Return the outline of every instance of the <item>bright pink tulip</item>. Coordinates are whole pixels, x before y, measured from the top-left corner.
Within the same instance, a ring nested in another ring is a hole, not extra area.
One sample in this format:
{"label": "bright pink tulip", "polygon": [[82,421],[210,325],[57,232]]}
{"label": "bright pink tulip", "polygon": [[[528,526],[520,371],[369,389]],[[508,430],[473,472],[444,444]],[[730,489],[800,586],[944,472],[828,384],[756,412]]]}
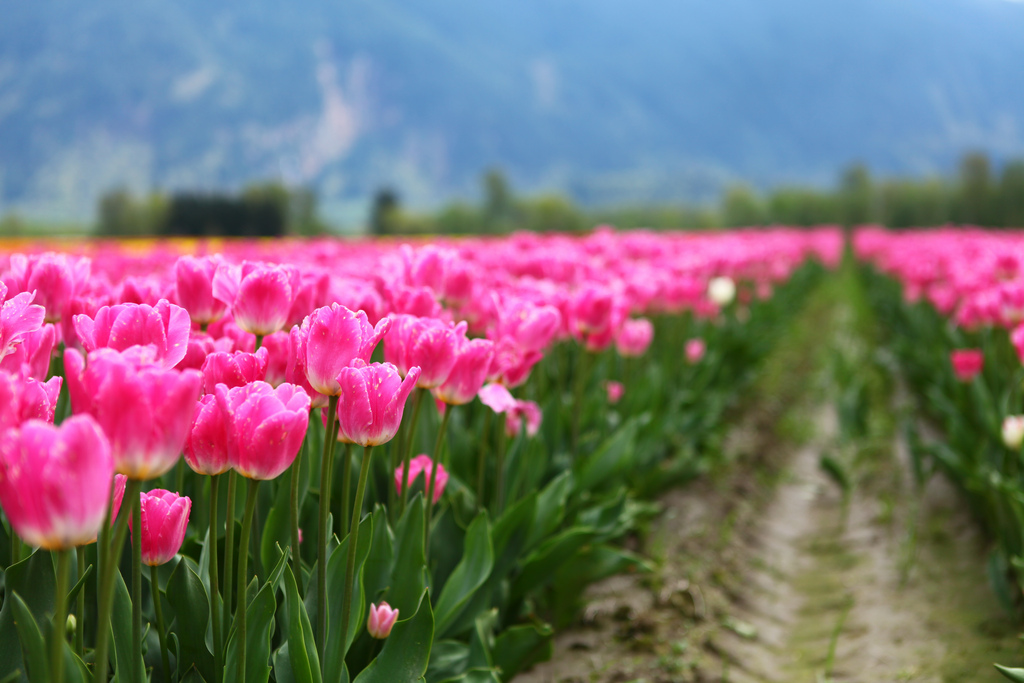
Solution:
{"label": "bright pink tulip", "polygon": [[443,384],[432,391],[434,397],[450,405],[461,405],[472,401],[485,383],[494,353],[494,342],[485,339],[461,340],[456,361],[448,378]]}
{"label": "bright pink tulip", "polygon": [[222,317],[226,312],[227,304],[213,296],[213,279],[223,260],[218,256],[197,257],[183,256],[175,262],[176,293],[177,303],[187,310],[191,319],[200,324],[208,324]]}
{"label": "bright pink tulip", "polygon": [[403,381],[395,365],[388,363],[367,365],[357,358],[356,365],[343,368],[337,377],[341,388],[341,396],[338,406],[339,439],[364,446],[376,446],[390,441],[398,431],[407,398],[414,387],[420,373],[418,366],[411,368]]}
{"label": "bright pink tulip", "polygon": [[[424,486],[427,487],[431,478],[434,464],[433,460],[427,454],[422,454],[411,459],[409,470],[409,483],[410,489],[418,476],[422,473],[424,474]],[[439,463],[435,487],[433,502],[437,503],[441,498],[449,478],[448,471]],[[403,478],[404,468],[401,464],[395,469],[394,474],[396,490],[400,496]]]}
{"label": "bright pink tulip", "polygon": [[282,331],[265,337],[261,349],[266,349],[268,356],[268,361],[264,380],[275,387],[288,380],[287,375],[289,364],[295,362],[292,343],[290,333]]}
{"label": "bright pink tulip", "polygon": [[465,337],[466,323],[459,323],[456,327],[434,318],[418,318],[413,316],[401,314],[395,316],[390,330],[384,340],[384,351],[385,361],[393,363],[404,377],[410,367],[421,367],[421,372],[416,386],[423,389],[432,389],[438,387],[446,380],[454,365],[460,340]]}
{"label": "bright pink tulip", "polygon": [[229,389],[244,385],[254,381],[262,381],[266,379],[268,360],[268,351],[264,348],[260,348],[255,354],[239,351],[233,353],[215,352],[207,356],[202,367],[204,382],[204,393],[213,394],[216,384],[225,384]]}
{"label": "bright pink tulip", "polygon": [[15,346],[13,352],[0,359],[0,368],[11,372],[18,373],[41,380],[45,380],[48,374],[52,355],[56,340],[57,331],[55,326],[51,324],[45,324],[41,328],[23,335],[20,343]]}
{"label": "bright pink tulip", "polygon": [[0,370],[0,430],[18,426],[30,419],[35,419],[53,423],[56,404],[63,379],[57,375],[45,383],[34,379],[25,378]]}
{"label": "bright pink tulip", "polygon": [[27,336],[41,328],[44,321],[45,311],[43,307],[32,303],[34,295],[32,292],[23,292],[6,300],[7,286],[0,281],[0,299],[3,303],[0,309],[0,360],[14,352],[17,346],[24,341]]}
{"label": "bright pink tulip", "polygon": [[613,381],[607,381],[606,386],[607,398],[609,403],[614,404],[619,402],[624,394],[624,386],[621,382]]}
{"label": "bright pink tulip", "polygon": [[351,365],[358,359],[367,364],[375,348],[391,327],[391,319],[384,318],[375,327],[370,325],[364,311],[354,312],[338,304],[316,310],[304,320],[301,327],[293,328],[291,333],[298,364],[304,371],[310,385],[315,391],[328,396],[337,396],[342,391],[337,378],[342,369]]}
{"label": "bright pink tulip", "polygon": [[399,610],[391,608],[387,602],[381,602],[379,606],[375,604],[371,604],[369,608],[369,614],[367,622],[367,629],[370,635],[376,639],[385,639],[390,635],[391,631],[399,616]]}
{"label": "bright pink tulip", "polygon": [[67,349],[64,357],[69,391],[74,412],[92,414],[103,428],[110,441],[117,471],[137,480],[146,480],[160,476],[176,464],[188,435],[195,404],[200,394],[202,374],[194,370],[177,371],[152,364],[154,354],[151,347],[134,347],[123,352],[105,348],[90,352],[87,362],[77,350]]}
{"label": "bright pink tulip", "polygon": [[494,346],[494,352],[488,373],[488,380],[499,381],[506,386],[513,387],[519,386],[527,380],[532,369],[544,357],[540,351],[526,350],[518,345],[514,338],[505,336],[498,339]]}
{"label": "bright pink tulip", "polygon": [[687,341],[685,345],[685,355],[688,363],[695,364],[703,358],[706,350],[706,345],[703,339],[699,338],[694,338]]}
{"label": "bright pink tulip", "polygon": [[111,507],[111,513],[108,525],[113,526],[119,513],[126,487],[128,478],[124,475],[120,474],[115,474],[114,478],[113,495]]}
{"label": "bright pink tulip", "polygon": [[42,254],[27,256],[20,254],[11,255],[10,269],[4,277],[5,285],[18,292],[35,292],[35,302],[46,309],[45,317],[48,322],[58,322],[67,310],[78,284],[88,280],[91,262],[86,258],[78,258],[52,252],[47,252]]}
{"label": "bright pink tulip", "polygon": [[110,446],[99,425],[90,416],[73,416],[58,427],[38,420],[30,420],[17,429],[8,429],[0,437],[0,503],[15,532],[29,544],[49,550],[61,550],[90,543],[96,538],[105,518],[114,470]]}
{"label": "bright pink tulip", "polygon": [[982,371],[984,359],[982,350],[977,349],[958,349],[951,352],[951,361],[956,378],[963,382],[967,382],[971,380]]}
{"label": "bright pink tulip", "polygon": [[500,322],[494,334],[487,335],[493,339],[510,336],[523,351],[542,351],[553,341],[562,324],[562,316],[557,307],[549,305],[538,306],[528,301],[519,299],[504,307],[500,314]]}
{"label": "bright pink tulip", "polygon": [[[181,547],[186,531],[192,502],[189,497],[183,496],[161,489],[155,489],[148,492],[140,492],[141,550],[141,561],[148,566],[159,566],[172,560]],[[129,528],[135,533],[130,516]]]}
{"label": "bright pink tulip", "polygon": [[83,315],[74,316],[75,331],[87,352],[105,347],[121,351],[133,346],[153,345],[158,361],[166,367],[174,367],[184,358],[188,350],[191,322],[186,310],[162,299],[156,306],[133,304],[119,304],[100,308],[94,317]]}
{"label": "bright pink tulip", "polygon": [[259,381],[229,390],[225,385],[218,385],[215,393],[217,404],[226,416],[229,465],[244,477],[259,480],[271,480],[282,474],[293,462],[305,436],[309,420],[310,399],[302,388],[286,383],[275,388],[265,382]]}
{"label": "bright pink tulip", "polygon": [[642,356],[647,350],[653,339],[654,329],[651,321],[643,318],[637,318],[624,321],[616,337],[615,342],[619,354],[625,357],[635,357]]}
{"label": "bright pink tulip", "polygon": [[204,396],[196,405],[189,435],[185,443],[184,454],[186,462],[192,470],[200,474],[216,475],[231,469],[228,454],[228,442],[229,434],[227,417],[212,393]]}
{"label": "bright pink tulip", "polygon": [[527,401],[517,400],[515,406],[506,413],[506,433],[511,437],[518,435],[522,427],[522,422],[525,417],[526,423],[526,432],[528,437],[534,437],[538,433],[542,419],[542,412],[538,404],[532,401]]}
{"label": "bright pink tulip", "polygon": [[220,265],[213,279],[213,297],[231,306],[232,316],[240,328],[250,333],[263,336],[282,330],[287,322],[299,282],[299,273],[293,266],[282,266],[263,263],[244,262],[241,266]]}

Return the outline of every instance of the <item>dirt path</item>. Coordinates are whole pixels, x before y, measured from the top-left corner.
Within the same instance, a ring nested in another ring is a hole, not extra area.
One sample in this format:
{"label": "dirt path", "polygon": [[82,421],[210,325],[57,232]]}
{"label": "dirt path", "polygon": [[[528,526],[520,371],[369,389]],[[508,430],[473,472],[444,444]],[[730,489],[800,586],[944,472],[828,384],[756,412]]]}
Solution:
{"label": "dirt path", "polygon": [[[774,362],[760,400],[730,438],[731,469],[664,497],[664,512],[647,540],[646,550],[659,564],[655,575],[615,577],[589,589],[582,623],[557,637],[553,660],[516,678],[516,683],[671,683],[691,681],[778,682],[1000,681],[991,662],[1020,662],[1020,647],[1014,624],[997,605],[985,577],[987,549],[959,496],[945,480],[934,477],[921,491],[914,483],[898,425],[908,412],[899,391],[889,391],[854,437],[849,434],[844,388],[830,369],[826,354],[838,354],[857,369],[870,365],[848,310],[831,310],[833,338],[825,356],[801,350],[800,339]],[[821,465],[823,455],[837,464],[829,475]],[[823,293],[822,311],[838,299]],[[821,324],[812,302],[808,320]]]}

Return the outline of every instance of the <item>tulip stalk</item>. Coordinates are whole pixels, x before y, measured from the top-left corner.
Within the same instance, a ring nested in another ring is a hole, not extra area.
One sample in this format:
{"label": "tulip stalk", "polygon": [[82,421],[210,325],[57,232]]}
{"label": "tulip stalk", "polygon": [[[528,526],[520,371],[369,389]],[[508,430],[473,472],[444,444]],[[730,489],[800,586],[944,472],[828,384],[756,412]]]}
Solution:
{"label": "tulip stalk", "polygon": [[225,541],[224,586],[223,597],[224,615],[225,623],[233,611],[233,586],[234,538],[234,518],[237,477],[234,471],[227,472],[228,479]]}
{"label": "tulip stalk", "polygon": [[[208,546],[211,596],[211,619],[213,627],[214,662],[215,677],[219,679],[220,673],[223,665],[222,636],[221,596],[219,585],[218,546],[218,504],[219,484],[221,475],[212,475],[210,479],[210,510]],[[226,568],[229,573],[231,568]]]}
{"label": "tulip stalk", "polygon": [[486,460],[488,441],[490,431],[492,411],[488,410],[485,414],[483,428],[480,437],[480,443],[478,451],[477,476],[476,494],[477,502],[477,509],[480,510],[484,508],[485,499],[486,477]]}
{"label": "tulip stalk", "polygon": [[401,491],[401,501],[399,509],[399,518],[404,512],[408,501],[409,477],[411,454],[414,447],[415,438],[419,416],[424,398],[427,394],[427,390],[421,388],[416,391],[416,396],[412,415],[408,430],[403,457],[403,471]]}
{"label": "tulip stalk", "polygon": [[166,636],[165,623],[163,618],[159,584],[156,565],[151,565],[150,570],[151,591],[153,597],[155,614],[157,622],[157,629],[161,652],[161,659],[163,675],[165,681],[171,681],[168,651],[166,643]]}
{"label": "tulip stalk", "polygon": [[53,629],[51,635],[50,666],[51,680],[57,683],[63,683],[64,661],[64,648],[67,616],[67,598],[70,558],[70,550],[64,549],[57,552],[57,565],[55,599],[55,610],[53,620]]}
{"label": "tulip stalk", "polygon": [[[142,611],[141,580],[141,547],[142,543],[141,504],[141,499],[139,495],[135,495],[130,499],[133,531],[132,538],[132,631],[133,652],[142,653]],[[139,679],[138,667],[132,665],[131,683],[143,683]]]}
{"label": "tulip stalk", "polygon": [[497,467],[496,476],[494,504],[495,508],[494,513],[496,518],[500,515],[504,507],[505,489],[505,483],[504,479],[505,469],[505,460],[508,437],[506,431],[507,417],[506,413],[501,413],[499,420],[498,434],[497,436],[498,442],[496,466]]}
{"label": "tulip stalk", "polygon": [[[101,625],[97,632],[94,662],[94,683],[107,683],[107,667],[109,652],[109,628],[102,626],[110,623],[113,599],[113,585],[114,575],[118,568],[128,526],[129,511],[123,509],[116,520],[109,546],[103,554],[100,577],[98,615],[97,623]],[[126,486],[125,497],[129,501],[139,499],[142,481],[129,479]]]}
{"label": "tulip stalk", "polygon": [[352,605],[352,598],[361,511],[370,468],[373,446],[365,446],[362,459],[356,494],[352,510],[351,523],[348,539],[348,548],[342,610],[340,639],[336,642],[344,651],[347,647],[349,623]]}
{"label": "tulip stalk", "polygon": [[436,486],[437,474],[443,463],[442,450],[449,420],[455,406],[448,405],[441,420],[434,448],[434,464],[431,469],[430,478],[427,490],[426,503],[426,521],[424,529],[424,554],[429,557],[429,541],[433,507],[433,502]]}
{"label": "tulip stalk", "polygon": [[351,456],[352,443],[346,442],[344,447],[343,454],[342,472],[341,513],[342,511],[341,529],[343,530],[349,526],[349,514],[350,496],[352,465]]}
{"label": "tulip stalk", "polygon": [[246,681],[246,641],[247,637],[246,620],[246,592],[248,576],[248,548],[253,518],[255,510],[259,480],[249,479],[245,510],[240,538],[239,547],[237,590],[237,607],[235,613],[238,660],[236,681],[241,682]]}
{"label": "tulip stalk", "polygon": [[299,594],[304,596],[303,577],[302,579],[299,533],[299,486],[300,472],[303,454],[306,449],[307,440],[304,440],[302,446],[299,450],[291,469],[290,496],[290,531],[292,546],[291,550],[293,566],[293,570],[297,583]]}
{"label": "tulip stalk", "polygon": [[[85,595],[79,595],[76,604],[76,625],[75,650],[81,659],[84,654],[85,603]],[[80,546],[76,549],[77,555],[77,580],[80,581],[84,578],[86,571],[86,546]]]}
{"label": "tulip stalk", "polygon": [[332,471],[334,446],[336,442],[335,434],[339,396],[333,394],[329,399],[321,466],[319,513],[317,579],[317,623],[316,640],[321,667],[325,661],[327,619],[326,572],[328,559],[327,554],[327,542],[331,531],[328,527],[328,519],[330,508],[330,486]]}

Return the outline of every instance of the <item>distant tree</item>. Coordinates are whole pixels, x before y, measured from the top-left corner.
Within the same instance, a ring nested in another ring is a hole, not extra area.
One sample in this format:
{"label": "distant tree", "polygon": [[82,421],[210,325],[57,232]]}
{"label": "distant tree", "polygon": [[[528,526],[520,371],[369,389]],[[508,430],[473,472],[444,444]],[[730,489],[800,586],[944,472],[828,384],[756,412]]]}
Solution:
{"label": "distant tree", "polygon": [[798,226],[807,226],[836,223],[840,222],[840,205],[834,193],[826,193],[804,188],[793,187],[778,189],[771,194],[768,200],[768,212],[770,220],[775,223]]}
{"label": "distant tree", "polygon": [[133,194],[127,188],[119,187],[103,194],[99,199],[97,233],[104,236],[136,236],[145,234],[145,223],[141,209]]}
{"label": "distant tree", "polygon": [[14,212],[10,212],[0,217],[0,236],[7,237],[18,237],[25,233],[26,226],[23,220]]}
{"label": "distant tree", "polygon": [[847,226],[854,226],[875,221],[874,190],[870,173],[865,164],[857,163],[844,170],[841,176],[839,190],[839,198],[841,206],[841,222]]}
{"label": "distant tree", "polygon": [[375,193],[370,218],[370,232],[374,235],[386,235],[399,233],[398,222],[400,214],[400,200],[397,192],[390,188],[382,188]]}
{"label": "distant tree", "polygon": [[485,226],[480,211],[471,205],[464,202],[457,201],[448,204],[441,209],[434,220],[436,232],[444,234],[471,234],[481,232]]}
{"label": "distant tree", "polygon": [[1007,163],[1003,169],[999,185],[999,212],[1001,216],[1001,225],[1009,227],[1024,228],[1024,160]]}
{"label": "distant tree", "polygon": [[508,231],[510,223],[514,222],[515,200],[510,185],[500,169],[489,169],[483,176],[482,180],[484,195],[482,212],[485,225],[490,232]]}
{"label": "distant tree", "polygon": [[732,227],[750,226],[762,224],[766,218],[766,212],[764,207],[754,191],[748,186],[740,184],[729,187],[723,197],[721,210],[723,223],[727,226]]}
{"label": "distant tree", "polygon": [[524,215],[524,228],[531,231],[542,232],[579,232],[591,227],[582,213],[574,206],[570,200],[558,195],[542,195],[537,197],[520,201],[517,205]]}
{"label": "distant tree", "polygon": [[961,162],[959,171],[960,195],[959,208],[961,215],[957,217],[960,222],[982,225],[989,223],[991,219],[991,207],[993,195],[993,187],[991,165],[988,156],[982,152],[973,152],[964,156]]}

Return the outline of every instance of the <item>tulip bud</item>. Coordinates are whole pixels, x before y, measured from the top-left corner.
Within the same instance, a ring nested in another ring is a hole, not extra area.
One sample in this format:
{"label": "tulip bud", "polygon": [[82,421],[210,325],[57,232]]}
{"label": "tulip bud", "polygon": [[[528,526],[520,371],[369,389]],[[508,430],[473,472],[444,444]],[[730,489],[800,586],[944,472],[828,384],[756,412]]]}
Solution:
{"label": "tulip bud", "polygon": [[1001,433],[1003,442],[1006,447],[1012,450],[1018,450],[1024,442],[1024,415],[1005,416],[1002,424]]}
{"label": "tulip bud", "polygon": [[685,355],[688,363],[695,364],[702,359],[706,350],[706,345],[703,339],[698,338],[694,338],[687,341],[685,345]]}
{"label": "tulip bud", "polygon": [[367,623],[367,630],[372,637],[378,639],[386,639],[390,634],[392,629],[398,618],[399,610],[391,608],[387,602],[381,602],[379,606],[375,604],[371,604],[369,610],[369,615]]}
{"label": "tulip bud", "polygon": [[736,287],[734,282],[730,277],[721,276],[711,279],[708,285],[708,296],[711,301],[720,307],[726,306],[734,300],[736,295]]}
{"label": "tulip bud", "polygon": [[69,614],[66,621],[65,630],[66,638],[72,638],[77,630],[77,617],[73,614]]}
{"label": "tulip bud", "polygon": [[621,382],[613,381],[607,381],[606,386],[607,398],[609,403],[614,404],[618,402],[622,397],[624,393],[624,386]]}
{"label": "tulip bud", "polygon": [[[191,507],[191,498],[160,489],[140,493],[141,517],[141,546],[142,562],[149,566],[158,566],[169,562],[178,552],[184,539]],[[131,516],[128,518],[129,527],[134,535]]]}
{"label": "tulip bud", "polygon": [[951,363],[953,367],[954,373],[958,380],[962,382],[969,382],[982,371],[984,360],[983,352],[979,349],[958,349],[951,352]]}
{"label": "tulip bud", "polygon": [[[410,488],[418,476],[422,473],[424,474],[424,485],[428,487],[434,465],[433,460],[425,453],[411,459],[408,479]],[[441,498],[449,478],[448,474],[443,465],[438,464],[438,469],[433,499],[434,504],[438,502]],[[396,490],[400,496],[404,472],[404,467],[400,464],[394,472]]]}

